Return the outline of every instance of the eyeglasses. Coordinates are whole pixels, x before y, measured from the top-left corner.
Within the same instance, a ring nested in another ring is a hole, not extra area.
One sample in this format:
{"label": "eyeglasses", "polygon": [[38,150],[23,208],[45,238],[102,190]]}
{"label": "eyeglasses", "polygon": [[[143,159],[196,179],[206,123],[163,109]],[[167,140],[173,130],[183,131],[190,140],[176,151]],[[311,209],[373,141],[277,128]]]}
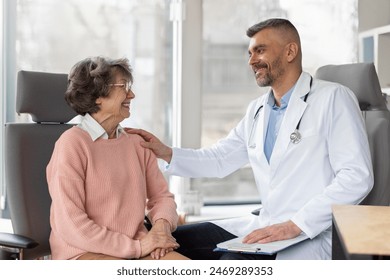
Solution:
{"label": "eyeglasses", "polygon": [[126,83],[117,83],[109,84],[109,86],[120,87],[124,88],[127,93],[131,90],[132,83],[130,82]]}

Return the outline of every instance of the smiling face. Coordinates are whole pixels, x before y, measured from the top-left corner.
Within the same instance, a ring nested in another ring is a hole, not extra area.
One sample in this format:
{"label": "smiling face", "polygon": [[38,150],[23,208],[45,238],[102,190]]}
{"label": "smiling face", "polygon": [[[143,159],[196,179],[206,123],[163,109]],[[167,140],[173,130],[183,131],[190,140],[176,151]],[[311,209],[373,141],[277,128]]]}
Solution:
{"label": "smiling face", "polygon": [[96,104],[98,104],[100,109],[98,113],[99,115],[104,116],[104,120],[108,118],[115,121],[118,125],[122,121],[130,116],[130,106],[131,100],[136,97],[131,88],[131,83],[124,75],[119,72],[117,72],[109,85],[109,95],[106,97],[100,97],[96,100]]}
{"label": "smiling face", "polygon": [[260,31],[251,38],[248,50],[249,56],[249,60],[248,62],[254,72],[257,83],[260,87],[267,86],[272,86],[277,82],[281,80],[285,72],[287,57],[287,45],[277,30],[271,28],[267,28]]}

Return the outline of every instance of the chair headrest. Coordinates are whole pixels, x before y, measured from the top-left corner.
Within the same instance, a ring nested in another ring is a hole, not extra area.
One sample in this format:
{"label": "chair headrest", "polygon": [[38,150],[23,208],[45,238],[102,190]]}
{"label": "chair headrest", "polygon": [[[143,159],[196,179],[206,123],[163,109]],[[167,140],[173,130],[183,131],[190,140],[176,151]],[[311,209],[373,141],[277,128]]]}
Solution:
{"label": "chair headrest", "polygon": [[67,88],[67,74],[50,73],[27,71],[19,71],[17,79],[17,88],[16,111],[19,113],[27,113],[31,115],[34,122],[45,122],[66,123],[68,122],[77,115],[66,102],[64,98],[64,95]]}
{"label": "chair headrest", "polygon": [[352,63],[354,64],[334,65],[327,65],[319,68],[316,73],[316,78],[339,83],[351,89],[355,94],[359,102],[361,110],[387,110],[386,100],[382,93],[378,77],[373,63]]}

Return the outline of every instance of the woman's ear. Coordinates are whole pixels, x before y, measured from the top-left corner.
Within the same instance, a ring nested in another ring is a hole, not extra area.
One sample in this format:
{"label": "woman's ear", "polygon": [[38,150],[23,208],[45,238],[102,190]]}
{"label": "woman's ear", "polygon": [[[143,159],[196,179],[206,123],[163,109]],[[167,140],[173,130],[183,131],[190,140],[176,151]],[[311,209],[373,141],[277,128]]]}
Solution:
{"label": "woman's ear", "polygon": [[286,46],[287,50],[287,60],[288,62],[292,62],[297,56],[299,49],[298,45],[296,43],[292,42]]}
{"label": "woman's ear", "polygon": [[100,105],[102,104],[102,98],[100,97],[95,100],[95,104]]}

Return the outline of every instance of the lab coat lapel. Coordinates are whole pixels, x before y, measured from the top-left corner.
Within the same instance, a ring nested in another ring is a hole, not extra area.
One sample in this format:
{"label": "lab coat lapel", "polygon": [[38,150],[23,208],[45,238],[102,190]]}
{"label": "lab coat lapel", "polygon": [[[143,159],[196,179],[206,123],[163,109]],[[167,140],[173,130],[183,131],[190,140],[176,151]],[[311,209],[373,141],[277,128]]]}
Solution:
{"label": "lab coat lapel", "polygon": [[284,156],[289,145],[293,145],[290,140],[290,135],[295,130],[305,111],[307,104],[302,98],[310,91],[310,75],[306,73],[302,73],[296,85],[291,97],[277,137],[276,141],[270,160],[271,173],[274,174],[281,161],[284,160]]}

